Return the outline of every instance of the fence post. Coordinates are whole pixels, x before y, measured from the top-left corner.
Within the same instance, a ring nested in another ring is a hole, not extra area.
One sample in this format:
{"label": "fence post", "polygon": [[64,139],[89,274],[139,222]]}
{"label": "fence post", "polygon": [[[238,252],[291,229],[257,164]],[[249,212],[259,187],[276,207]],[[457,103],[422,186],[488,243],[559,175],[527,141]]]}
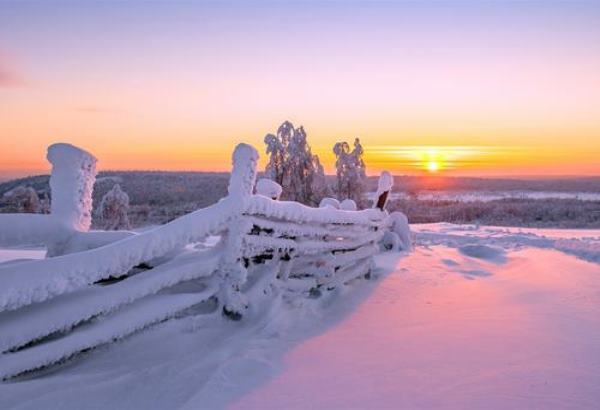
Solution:
{"label": "fence post", "polygon": [[386,205],[389,198],[389,194],[393,185],[393,178],[391,174],[387,171],[383,171],[380,175],[378,183],[378,188],[376,194],[376,200],[374,204],[374,208],[377,208],[383,211]]}
{"label": "fence post", "polygon": [[92,194],[96,176],[96,158],[87,152],[70,144],[59,143],[48,146],[47,159],[53,165],[50,179],[51,197],[51,210],[50,219],[57,228],[56,233],[46,243],[48,257],[58,256],[65,253],[70,239],[75,232],[86,232],[90,228],[92,216]]}
{"label": "fence post", "polygon": [[67,228],[80,231],[88,231],[91,224],[92,204],[92,193],[96,175],[96,158],[88,152],[69,144],[63,143],[57,143],[48,147],[47,158],[52,165],[52,171],[50,179],[51,197],[51,215]]}
{"label": "fence post", "polygon": [[223,305],[223,313],[235,321],[241,319],[243,311],[249,306],[239,290],[247,278],[247,270],[242,260],[243,237],[250,231],[251,226],[243,217],[247,202],[252,194],[256,178],[256,172],[258,157],[258,151],[248,144],[237,144],[232,156],[233,166],[228,188],[228,198],[235,216],[231,219],[224,240],[225,250],[221,260],[219,272],[221,279],[220,299]]}

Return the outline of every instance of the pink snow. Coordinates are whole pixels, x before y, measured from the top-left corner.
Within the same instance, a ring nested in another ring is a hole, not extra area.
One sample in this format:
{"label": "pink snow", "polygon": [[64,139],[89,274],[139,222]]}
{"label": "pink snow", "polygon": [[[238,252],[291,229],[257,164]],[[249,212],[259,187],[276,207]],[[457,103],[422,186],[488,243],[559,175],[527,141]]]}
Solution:
{"label": "pink snow", "polygon": [[419,248],[408,257],[397,260],[391,255],[383,256],[395,271],[384,279],[363,304],[341,323],[323,334],[302,343],[284,356],[282,372],[270,382],[243,397],[231,407],[240,409],[349,408],[389,409],[393,408],[496,409],[519,408],[597,408],[600,395],[600,267],[551,250],[528,249],[512,253],[506,263],[500,265],[468,257],[450,248],[439,246],[429,249]]}
{"label": "pink snow", "polygon": [[[371,280],[359,279],[316,298],[296,297],[253,286],[252,307],[242,322],[226,321],[219,312],[186,316],[165,322],[105,348],[97,349],[67,364],[15,382],[0,383],[0,408],[38,409],[129,408],[160,409],[169,408],[314,409],[597,409],[600,398],[600,270],[598,247],[600,231],[570,232],[435,224],[410,226],[416,234],[412,253],[387,252],[376,256],[377,275]],[[566,241],[579,245],[575,250],[556,246]]]}

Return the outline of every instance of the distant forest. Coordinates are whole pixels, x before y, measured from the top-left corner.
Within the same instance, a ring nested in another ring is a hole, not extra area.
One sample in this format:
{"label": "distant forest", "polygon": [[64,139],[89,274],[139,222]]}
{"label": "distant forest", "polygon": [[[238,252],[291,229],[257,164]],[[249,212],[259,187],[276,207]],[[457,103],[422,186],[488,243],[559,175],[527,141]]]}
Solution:
{"label": "distant forest", "polygon": [[[457,201],[421,200],[414,198],[392,200],[389,206],[390,210],[399,210],[407,214],[410,222],[417,223],[436,222],[477,223],[492,225],[551,227],[600,228],[600,202],[571,199],[504,199],[492,201],[461,202]],[[94,190],[94,207],[98,206],[102,198],[117,182],[129,196],[130,202],[129,216],[134,227],[165,223],[182,215],[214,203],[226,195],[229,173],[143,171],[105,171],[99,173]],[[441,177],[395,176],[394,192],[416,193],[432,190],[477,192],[510,191],[522,191],[600,192],[600,177],[591,177],[548,179],[508,179]],[[14,212],[3,199],[5,193],[19,186],[32,187],[41,199],[50,198],[49,175],[39,175],[0,183],[0,212]],[[376,191],[378,177],[367,177],[367,192]],[[328,176],[332,183],[335,177]]]}

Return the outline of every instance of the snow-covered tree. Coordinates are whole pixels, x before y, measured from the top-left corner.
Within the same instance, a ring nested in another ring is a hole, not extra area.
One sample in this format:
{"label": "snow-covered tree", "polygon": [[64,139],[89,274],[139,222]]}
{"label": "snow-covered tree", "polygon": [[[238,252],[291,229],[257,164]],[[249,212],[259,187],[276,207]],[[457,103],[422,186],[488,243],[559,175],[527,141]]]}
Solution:
{"label": "snow-covered tree", "polygon": [[265,171],[265,176],[283,186],[284,178],[286,177],[287,171],[288,146],[294,130],[293,124],[286,120],[278,129],[276,135],[268,134],[265,136],[264,141],[267,147],[266,151],[269,158]]}
{"label": "snow-covered tree", "polygon": [[354,147],[351,151],[348,142],[339,142],[334,145],[333,151],[336,156],[336,174],[337,178],[336,189],[336,193],[339,200],[350,199],[354,200],[359,207],[364,207],[365,203],[364,195],[366,178],[365,164],[362,158],[363,150],[360,140],[357,137],[354,142]]}
{"label": "snow-covered tree", "polygon": [[291,122],[285,121],[278,129],[276,135],[268,134],[264,139],[269,157],[265,172],[266,177],[276,182],[283,187],[282,199],[296,201],[309,205],[317,205],[322,198],[328,194],[328,189],[324,172],[317,155],[313,155],[310,146],[307,141],[307,135],[303,127],[295,128]]}
{"label": "snow-covered tree", "polygon": [[314,203],[315,205],[322,199],[331,196],[332,192],[325,175],[324,169],[317,155],[313,155],[313,159],[314,173],[312,179],[311,186],[311,190],[313,194]]}
{"label": "snow-covered tree", "polygon": [[129,229],[130,225],[128,216],[129,204],[129,196],[121,188],[119,184],[115,184],[103,197],[100,204],[99,211],[102,220],[103,226],[105,230],[112,230]]}
{"label": "snow-covered tree", "polygon": [[4,198],[11,208],[12,207],[16,212],[35,213],[39,213],[42,211],[40,200],[36,191],[31,187],[20,185],[15,188],[5,193]]}

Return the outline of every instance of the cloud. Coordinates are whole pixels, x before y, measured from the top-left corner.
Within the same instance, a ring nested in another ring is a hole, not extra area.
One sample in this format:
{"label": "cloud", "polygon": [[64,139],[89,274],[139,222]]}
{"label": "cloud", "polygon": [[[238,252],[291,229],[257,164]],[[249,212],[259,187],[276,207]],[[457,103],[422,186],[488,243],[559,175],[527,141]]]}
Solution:
{"label": "cloud", "polygon": [[26,81],[23,75],[17,71],[13,64],[13,60],[4,54],[0,53],[0,88],[18,87],[26,85]]}

